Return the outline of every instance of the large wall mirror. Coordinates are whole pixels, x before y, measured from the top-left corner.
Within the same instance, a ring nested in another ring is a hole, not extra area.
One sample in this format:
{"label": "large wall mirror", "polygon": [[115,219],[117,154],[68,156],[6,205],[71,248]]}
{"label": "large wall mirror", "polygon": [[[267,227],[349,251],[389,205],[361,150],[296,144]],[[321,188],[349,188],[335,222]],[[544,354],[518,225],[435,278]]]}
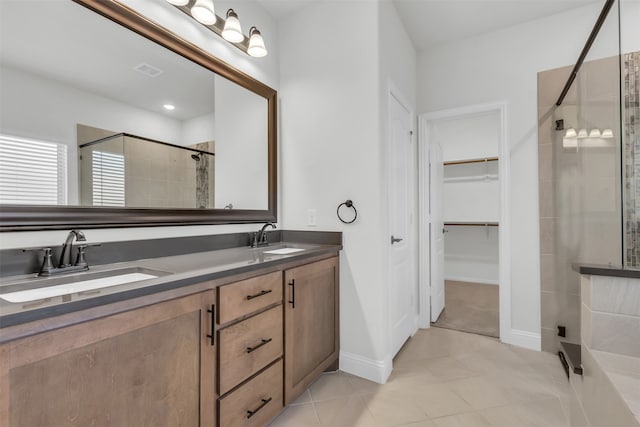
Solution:
{"label": "large wall mirror", "polygon": [[0,231],[189,224],[211,224],[276,221],[276,91],[196,47],[116,1],[90,0],[31,2],[7,0],[0,7]]}

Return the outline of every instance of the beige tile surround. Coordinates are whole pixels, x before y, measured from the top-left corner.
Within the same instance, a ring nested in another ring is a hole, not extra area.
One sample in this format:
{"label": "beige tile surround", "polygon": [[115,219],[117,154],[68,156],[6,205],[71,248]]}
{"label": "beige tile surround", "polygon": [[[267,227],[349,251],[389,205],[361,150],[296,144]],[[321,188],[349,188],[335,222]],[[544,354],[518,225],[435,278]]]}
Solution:
{"label": "beige tile surround", "polygon": [[394,360],[394,369],[388,382],[381,385],[341,372],[323,374],[300,398],[271,423],[270,427],[482,427],[569,427],[569,402],[568,383],[556,355],[532,351],[503,344],[492,338],[439,328],[418,331],[409,341]]}
{"label": "beige tile surround", "polygon": [[582,308],[582,361],[584,377],[571,382],[578,398],[578,404],[574,410],[584,412],[593,427],[603,425],[626,427],[640,427],[640,280],[624,278],[599,276],[581,276]]}

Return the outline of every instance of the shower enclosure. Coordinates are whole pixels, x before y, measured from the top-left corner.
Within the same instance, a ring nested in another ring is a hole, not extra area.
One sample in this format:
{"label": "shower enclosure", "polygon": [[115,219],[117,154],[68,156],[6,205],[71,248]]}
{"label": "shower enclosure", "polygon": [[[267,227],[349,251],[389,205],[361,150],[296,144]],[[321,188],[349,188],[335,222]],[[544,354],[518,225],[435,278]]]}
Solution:
{"label": "shower enclosure", "polygon": [[118,133],[80,144],[79,175],[81,204],[85,206],[113,206],[179,208],[214,208],[214,142],[205,142],[186,147],[160,142],[137,136],[123,133]]}
{"label": "shower enclosure", "polygon": [[628,33],[624,33],[626,14],[636,14],[637,6],[623,0],[613,2],[611,10],[592,43],[582,65],[564,99],[558,99],[574,67],[570,66],[538,73],[539,199],[540,218],[542,350],[556,352],[561,341],[580,343],[580,277],[576,265],[594,264],[618,268],[640,268],[640,258],[638,234],[640,212],[640,150],[638,135],[638,94],[640,47],[622,43]]}

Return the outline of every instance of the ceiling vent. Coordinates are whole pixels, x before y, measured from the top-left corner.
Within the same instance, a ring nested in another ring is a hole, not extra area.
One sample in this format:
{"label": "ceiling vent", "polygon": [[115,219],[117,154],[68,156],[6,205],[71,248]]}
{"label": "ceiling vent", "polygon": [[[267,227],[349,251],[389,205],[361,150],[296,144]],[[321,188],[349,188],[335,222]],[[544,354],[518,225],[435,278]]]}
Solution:
{"label": "ceiling vent", "polygon": [[155,78],[163,73],[163,70],[146,63],[142,63],[134,67],[134,70],[149,77]]}

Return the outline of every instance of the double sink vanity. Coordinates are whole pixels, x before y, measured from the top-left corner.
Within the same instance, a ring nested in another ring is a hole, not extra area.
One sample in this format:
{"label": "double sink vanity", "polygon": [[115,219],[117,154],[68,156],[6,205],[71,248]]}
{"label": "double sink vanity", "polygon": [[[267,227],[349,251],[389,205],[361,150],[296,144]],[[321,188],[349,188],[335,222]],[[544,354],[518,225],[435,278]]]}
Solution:
{"label": "double sink vanity", "polygon": [[[92,266],[90,271],[43,278],[23,275],[3,278],[0,295],[0,424],[9,426],[70,425],[264,426],[302,393],[321,372],[337,368],[339,347],[338,320],[338,254],[341,248],[341,233],[325,233],[278,231],[269,233],[270,246],[251,248],[246,233],[105,244],[95,250],[91,259],[154,256]],[[166,256],[158,256],[158,246],[167,247]]]}

